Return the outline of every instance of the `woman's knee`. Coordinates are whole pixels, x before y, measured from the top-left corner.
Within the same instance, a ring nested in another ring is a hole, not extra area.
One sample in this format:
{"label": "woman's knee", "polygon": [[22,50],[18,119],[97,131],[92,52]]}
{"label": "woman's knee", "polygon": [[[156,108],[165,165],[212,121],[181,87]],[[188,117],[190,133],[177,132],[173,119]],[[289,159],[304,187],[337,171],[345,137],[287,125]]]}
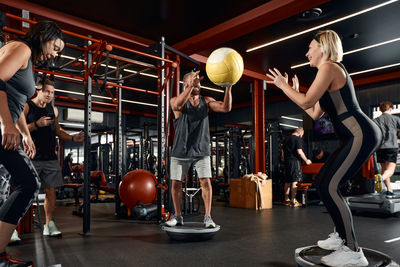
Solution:
{"label": "woman's knee", "polygon": [[37,179],[35,175],[31,175],[29,178],[29,179],[24,180],[24,183],[21,184],[20,187],[24,194],[34,195],[39,192],[40,187],[40,183]]}

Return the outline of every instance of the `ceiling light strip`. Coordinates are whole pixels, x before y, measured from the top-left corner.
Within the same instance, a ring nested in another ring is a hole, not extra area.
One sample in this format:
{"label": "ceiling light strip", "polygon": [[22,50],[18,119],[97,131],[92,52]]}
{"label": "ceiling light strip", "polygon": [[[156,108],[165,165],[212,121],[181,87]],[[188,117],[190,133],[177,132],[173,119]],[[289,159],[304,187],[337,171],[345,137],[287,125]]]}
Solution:
{"label": "ceiling light strip", "polygon": [[[133,104],[144,105],[148,106],[157,107],[157,104],[148,103],[135,101],[122,99],[122,102],[132,103]],[[78,92],[69,91],[60,89],[55,89],[55,91],[65,93],[79,95],[84,95],[84,93]],[[111,97],[96,95],[92,95],[92,97],[99,98],[103,99],[112,100]]]}
{"label": "ceiling light strip", "polygon": [[279,124],[280,126],[284,126],[292,128],[296,128],[296,129],[300,127],[292,125],[291,125],[280,123]]}
{"label": "ceiling light strip", "polygon": [[383,3],[351,14],[329,22],[310,28],[294,34],[287,36],[281,38],[261,45],[246,50],[246,52],[251,52],[261,48],[269,46],[298,36],[325,27],[333,24],[339,22],[343,21],[348,19],[368,12],[376,9],[393,3],[399,1],[397,0],[392,0]]}
{"label": "ceiling light strip", "polygon": [[[201,88],[202,88],[213,91],[221,93],[224,93],[224,90],[215,88],[208,87],[206,86],[201,86]],[[181,84],[183,84],[183,81],[180,81]]]}
{"label": "ceiling light strip", "polygon": [[284,116],[281,116],[281,118],[291,120],[303,122],[303,120],[301,119]]}
{"label": "ceiling light strip", "polygon": [[400,61],[399,63],[391,64],[392,65],[387,65],[375,68],[365,70],[351,73],[349,75],[353,76],[354,75],[362,74],[363,73],[370,72],[383,69],[389,68],[397,66],[400,66]]}
{"label": "ceiling light strip", "polygon": [[123,98],[122,102],[125,102],[134,104],[143,105],[155,107],[159,107],[158,106],[157,104],[147,103],[135,101],[129,100],[124,100]]}
{"label": "ceiling light strip", "polygon": [[394,42],[399,41],[400,41],[400,38],[396,38],[394,39],[379,43],[364,47],[357,49],[351,50],[343,53],[343,55],[346,55],[357,52],[372,48],[380,46]]}
{"label": "ceiling light strip", "polygon": [[[368,49],[380,46],[391,43],[398,41],[400,41],[400,38],[397,38],[390,40],[375,44],[367,46],[361,48],[348,51],[343,53],[343,55],[346,55],[354,53]],[[309,62],[305,62],[300,64],[292,66],[291,65],[291,69],[293,69],[307,65],[309,65]]]}

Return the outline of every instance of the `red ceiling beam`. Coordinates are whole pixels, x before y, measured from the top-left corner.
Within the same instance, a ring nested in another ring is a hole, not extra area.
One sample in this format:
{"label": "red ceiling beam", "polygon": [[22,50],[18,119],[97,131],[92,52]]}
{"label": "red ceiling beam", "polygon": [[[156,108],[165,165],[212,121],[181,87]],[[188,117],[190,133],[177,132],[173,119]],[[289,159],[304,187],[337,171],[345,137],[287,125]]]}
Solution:
{"label": "red ceiling beam", "polygon": [[272,0],[264,4],[245,13],[202,32],[174,45],[174,48],[186,54],[190,55],[216,46],[270,25],[288,18],[307,10],[325,3],[330,0]]}
{"label": "red ceiling beam", "polygon": [[80,29],[85,32],[93,34],[95,33],[115,39],[123,42],[132,44],[143,47],[146,47],[155,43],[154,41],[131,34],[118,30],[83,19],[73,16],[38,5],[27,1],[21,0],[0,0],[0,4],[1,3],[14,8],[27,10],[34,14],[59,22],[64,23],[69,25]]}

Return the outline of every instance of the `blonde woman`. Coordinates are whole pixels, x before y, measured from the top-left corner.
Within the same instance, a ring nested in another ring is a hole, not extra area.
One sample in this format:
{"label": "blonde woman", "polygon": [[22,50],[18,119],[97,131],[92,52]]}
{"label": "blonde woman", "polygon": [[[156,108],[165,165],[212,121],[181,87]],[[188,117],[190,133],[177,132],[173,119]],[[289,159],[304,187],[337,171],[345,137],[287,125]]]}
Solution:
{"label": "blonde woman", "polygon": [[270,69],[266,76],[271,79],[268,83],[274,84],[282,90],[285,94],[315,120],[319,118],[326,112],[329,116],[334,126],[335,132],[341,142],[338,148],[333,152],[316,177],[316,184],[322,200],[330,215],[337,231],[329,235],[328,239],[317,242],[320,248],[336,251],[326,256],[322,257],[321,262],[329,266],[367,266],[368,262],[357,242],[354,230],[351,211],[340,193],[339,189],[348,179],[352,178],[370,156],[374,152],[381,140],[381,132],[375,123],[362,112],[357,101],[352,80],[345,68],[341,63],[343,52],[341,41],[336,32],[328,30],[318,32],[310,43],[306,56],[310,62],[310,66],[318,69],[317,75],[306,94],[298,91],[299,82],[296,76],[292,79],[293,87],[288,84],[288,75],[283,76],[277,68]]}

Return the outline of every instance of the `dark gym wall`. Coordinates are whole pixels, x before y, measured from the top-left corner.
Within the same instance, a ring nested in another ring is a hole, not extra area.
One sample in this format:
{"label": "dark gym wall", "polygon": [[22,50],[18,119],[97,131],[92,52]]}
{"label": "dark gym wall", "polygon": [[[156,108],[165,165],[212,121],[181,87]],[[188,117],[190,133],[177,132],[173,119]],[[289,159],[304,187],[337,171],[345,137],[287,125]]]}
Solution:
{"label": "dark gym wall", "polygon": [[357,92],[357,96],[359,100],[360,105],[365,106],[378,106],[380,102],[385,101],[390,101],[395,104],[400,103],[400,85],[399,81],[390,82],[384,83],[378,86],[373,86],[363,87],[356,91]]}

